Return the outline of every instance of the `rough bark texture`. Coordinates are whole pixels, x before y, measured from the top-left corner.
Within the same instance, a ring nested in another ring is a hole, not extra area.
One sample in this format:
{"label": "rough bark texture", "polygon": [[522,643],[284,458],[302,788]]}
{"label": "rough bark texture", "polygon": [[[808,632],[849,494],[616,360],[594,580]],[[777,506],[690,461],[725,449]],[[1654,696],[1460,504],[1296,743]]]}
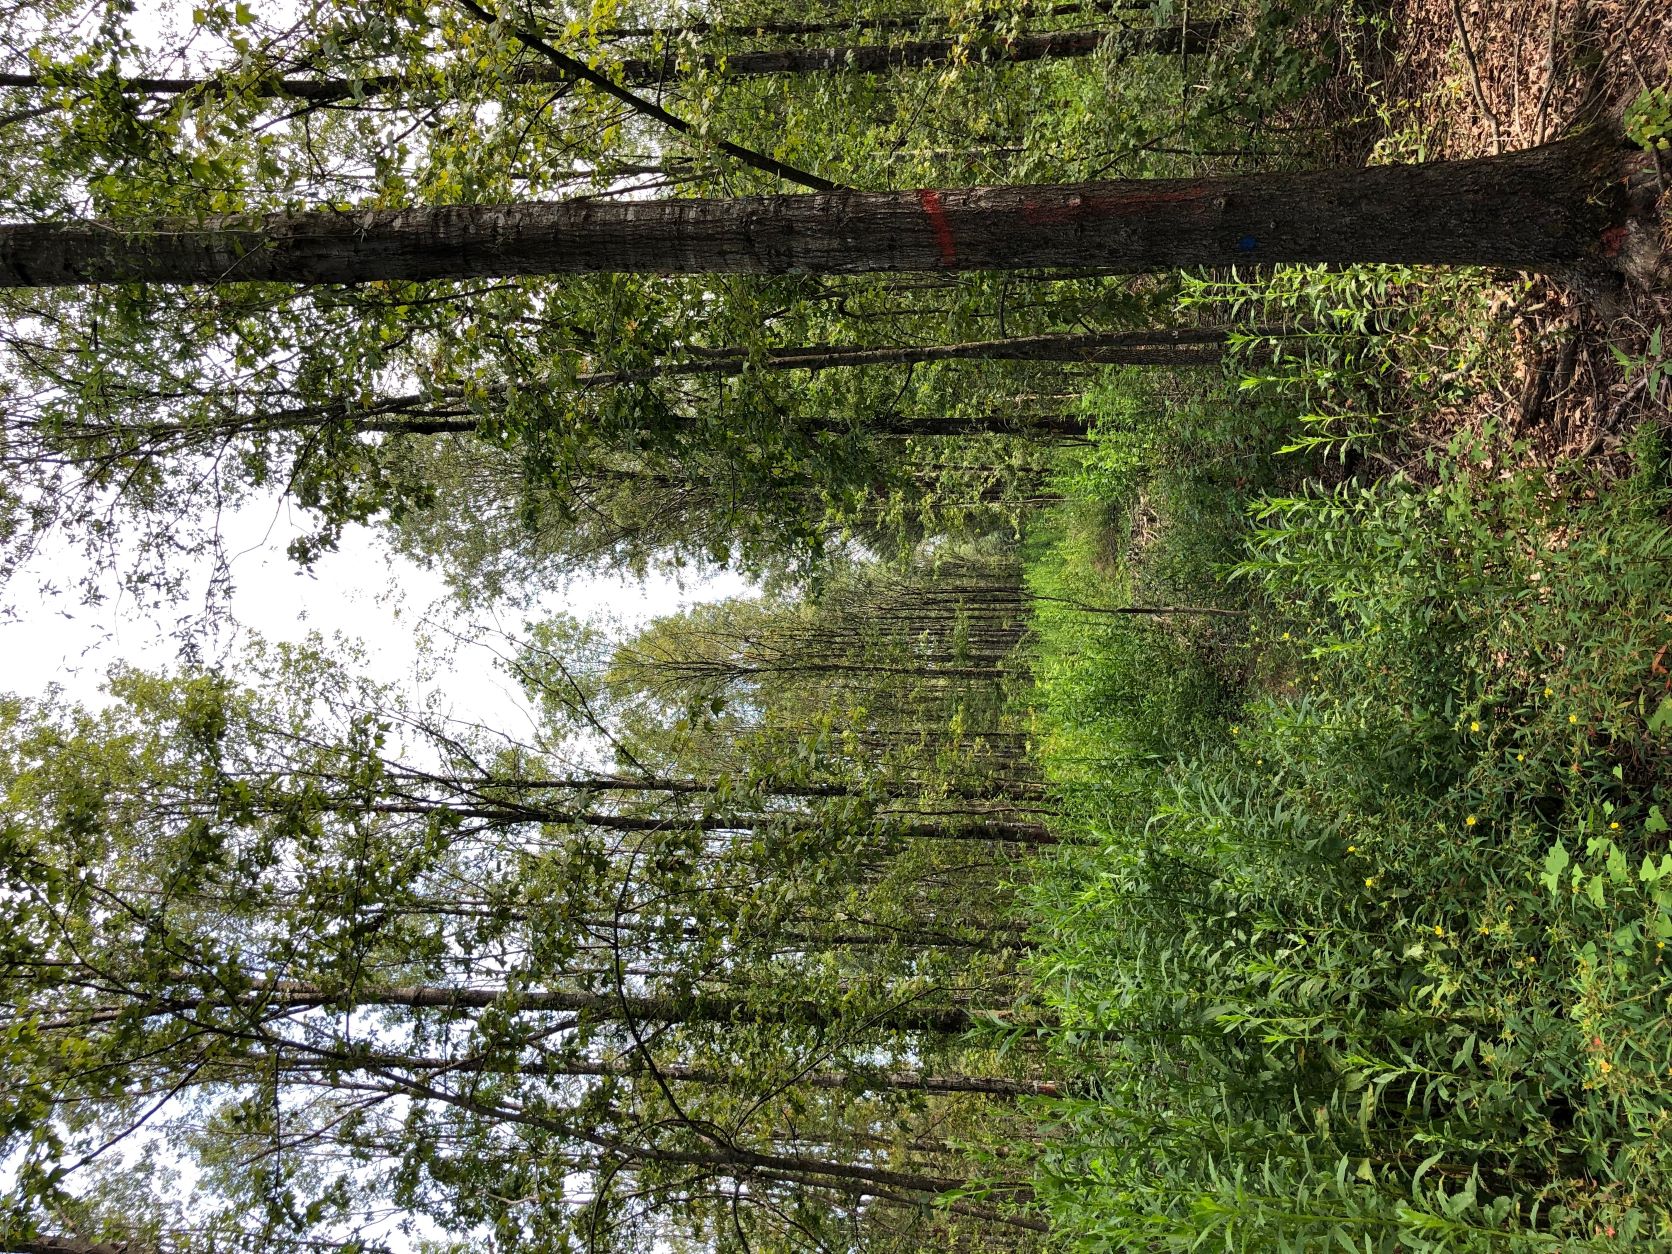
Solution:
{"label": "rough bark texture", "polygon": [[573,202],[281,214],[139,225],[81,222],[0,226],[0,287],[39,287],[115,282],[184,284],[253,281],[344,283],[598,272],[723,273],[841,273],[1093,267],[1118,272],[1283,262],[1386,262],[1488,265],[1543,272],[1606,262],[1623,211],[1625,159],[1608,139],[1581,138],[1501,156],[1420,165],[1220,178],[886,192],[841,191],[808,195],[606,203]]}

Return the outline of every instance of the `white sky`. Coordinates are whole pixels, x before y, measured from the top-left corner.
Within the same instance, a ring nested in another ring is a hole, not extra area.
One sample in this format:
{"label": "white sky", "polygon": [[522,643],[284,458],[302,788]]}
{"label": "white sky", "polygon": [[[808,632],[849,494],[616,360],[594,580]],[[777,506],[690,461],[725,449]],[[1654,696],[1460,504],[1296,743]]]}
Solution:
{"label": "white sky", "polygon": [[[339,551],[324,556],[305,574],[284,553],[288,540],[304,532],[288,504],[274,500],[248,505],[222,519],[235,589],[230,612],[239,628],[205,643],[204,657],[230,663],[251,632],[270,640],[301,640],[311,632],[360,641],[371,661],[371,678],[404,684],[412,697],[441,688],[454,714],[514,733],[526,727],[523,703],[514,683],[496,666],[493,648],[518,635],[527,615],[519,613],[501,620],[471,621],[458,616],[439,576],[391,552],[375,529],[353,528],[344,535]],[[97,704],[99,684],[115,662],[162,669],[179,661],[179,644],[168,634],[173,621],[141,612],[130,602],[115,597],[100,606],[77,605],[69,595],[32,607],[26,597],[46,577],[62,588],[79,584],[80,558],[72,549],[46,553],[6,591],[19,617],[0,617],[0,691],[34,695],[56,683],[77,700]],[[591,621],[606,617],[626,628],[699,602],[747,593],[750,583],[729,572],[687,570],[681,578],[616,576],[578,577],[563,595],[548,597],[540,608]],[[192,30],[191,7],[176,0],[137,0],[129,29],[157,48],[182,47]],[[261,0],[250,7],[267,20],[294,20],[298,0]],[[421,640],[424,635],[446,655],[428,661]]]}
{"label": "white sky", "polygon": [[[236,665],[238,649],[253,636],[298,642],[314,632],[361,643],[370,678],[403,686],[413,703],[438,690],[448,714],[517,736],[531,725],[525,701],[496,660],[527,619],[561,611],[591,622],[606,620],[625,629],[703,601],[747,594],[751,583],[734,573],[690,568],[679,577],[588,576],[574,579],[564,593],[551,595],[533,612],[472,619],[460,615],[440,576],[393,552],[375,528],[355,527],[345,533],[338,551],[324,555],[305,573],[286,555],[286,543],[307,531],[306,519],[281,499],[247,503],[220,519],[234,587],[228,629],[201,643],[205,659]],[[172,633],[176,618],[192,605],[168,606],[160,617],[119,596],[89,607],[68,594],[46,599],[34,595],[38,586],[78,587],[83,559],[75,547],[47,546],[2,594],[13,614],[0,614],[0,691],[36,696],[57,684],[74,700],[97,706],[105,674],[117,663],[166,670],[179,662],[179,642]],[[191,9],[163,0],[137,0],[133,29],[167,46],[166,32],[182,30]],[[277,8],[294,13],[294,0],[252,0],[252,7],[270,17]],[[189,1192],[195,1175],[189,1163],[179,1162]],[[136,1155],[144,1145],[142,1137],[124,1149]]]}
{"label": "white sky", "polygon": [[[236,510],[222,520],[234,585],[230,612],[236,626],[203,643],[205,659],[235,664],[237,648],[254,633],[270,640],[302,640],[312,631],[363,643],[371,678],[402,685],[412,697],[440,689],[452,714],[514,734],[527,729],[524,703],[514,683],[495,662],[528,617],[561,610],[587,620],[607,619],[627,628],[700,602],[748,593],[750,583],[732,572],[690,571],[681,579],[619,575],[578,578],[531,614],[460,616],[440,576],[393,552],[375,528],[355,527],[345,533],[340,549],[321,558],[305,573],[284,552],[289,539],[304,532],[305,517],[281,501],[270,501]],[[97,705],[99,686],[110,667],[121,662],[160,670],[178,662],[179,642],[170,635],[174,616],[189,604],[159,618],[118,597],[90,607],[64,596],[30,606],[29,594],[45,575],[61,586],[76,584],[81,558],[76,550],[62,546],[39,560],[12,585],[18,617],[0,620],[0,690],[35,696],[55,682],[78,701]]]}

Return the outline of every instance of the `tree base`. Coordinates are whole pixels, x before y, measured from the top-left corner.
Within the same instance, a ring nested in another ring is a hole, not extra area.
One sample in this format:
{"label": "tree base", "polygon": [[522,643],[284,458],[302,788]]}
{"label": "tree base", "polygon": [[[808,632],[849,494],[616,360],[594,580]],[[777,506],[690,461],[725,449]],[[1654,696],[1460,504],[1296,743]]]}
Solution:
{"label": "tree base", "polygon": [[1635,150],[1623,174],[1623,210],[1619,223],[1604,233],[1603,251],[1613,270],[1634,286],[1647,290],[1662,289],[1672,283],[1672,257],[1666,236],[1668,224],[1661,207],[1667,191],[1657,163],[1651,155]]}
{"label": "tree base", "polygon": [[1604,322],[1627,315],[1630,291],[1658,291],[1672,285],[1672,251],[1665,236],[1668,222],[1660,206],[1665,186],[1655,160],[1632,144],[1627,155],[1610,152],[1606,172],[1596,181],[1602,188],[1598,198],[1608,203],[1608,225],[1602,230],[1593,255],[1578,266],[1551,275]]}

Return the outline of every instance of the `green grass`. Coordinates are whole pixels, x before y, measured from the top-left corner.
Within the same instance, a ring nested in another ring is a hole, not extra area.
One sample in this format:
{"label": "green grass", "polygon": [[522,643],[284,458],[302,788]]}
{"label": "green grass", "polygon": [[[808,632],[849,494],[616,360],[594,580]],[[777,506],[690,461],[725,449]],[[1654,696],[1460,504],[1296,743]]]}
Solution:
{"label": "green grass", "polygon": [[1672,1239],[1672,1029],[1666,943],[1672,939],[1672,538],[1666,450],[1652,433],[1638,438],[1633,477],[1605,485],[1576,470],[1503,476],[1461,444],[1414,482],[1403,478],[1283,487],[1294,421],[1202,392],[1161,412],[1130,377],[1115,376],[1090,402],[1102,419],[1098,443],[1070,480],[1075,498],[1032,538],[1029,574],[1036,592],[1090,604],[1181,603],[1248,610],[1247,618],[1107,619],[1044,601],[1037,619],[1037,741],[1076,845],[1032,893],[1041,940],[1035,974],[1067,1026],[1052,1044],[1074,1085],[1045,1112],[1060,1134],[1038,1163],[1037,1189],[1061,1244],[1072,1249],[1396,1250],[1615,1249]]}

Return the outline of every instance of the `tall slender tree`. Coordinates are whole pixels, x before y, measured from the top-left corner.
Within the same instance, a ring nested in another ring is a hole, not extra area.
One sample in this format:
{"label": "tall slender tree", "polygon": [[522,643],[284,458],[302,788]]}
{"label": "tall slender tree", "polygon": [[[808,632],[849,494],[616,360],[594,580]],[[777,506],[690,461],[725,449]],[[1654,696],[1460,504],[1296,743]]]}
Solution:
{"label": "tall slender tree", "polygon": [[748,274],[844,273],[1093,267],[1130,272],[1249,263],[1366,261],[1498,266],[1542,272],[1631,262],[1634,232],[1627,177],[1643,160],[1622,155],[1612,136],[1592,135],[1493,157],[1418,165],[1226,178],[896,192],[846,192],[723,200],[687,199],[609,204],[510,204],[265,214],[203,222],[20,224],[0,227],[0,286],[25,287],[118,283],[210,284],[230,282],[347,283],[601,272]]}

